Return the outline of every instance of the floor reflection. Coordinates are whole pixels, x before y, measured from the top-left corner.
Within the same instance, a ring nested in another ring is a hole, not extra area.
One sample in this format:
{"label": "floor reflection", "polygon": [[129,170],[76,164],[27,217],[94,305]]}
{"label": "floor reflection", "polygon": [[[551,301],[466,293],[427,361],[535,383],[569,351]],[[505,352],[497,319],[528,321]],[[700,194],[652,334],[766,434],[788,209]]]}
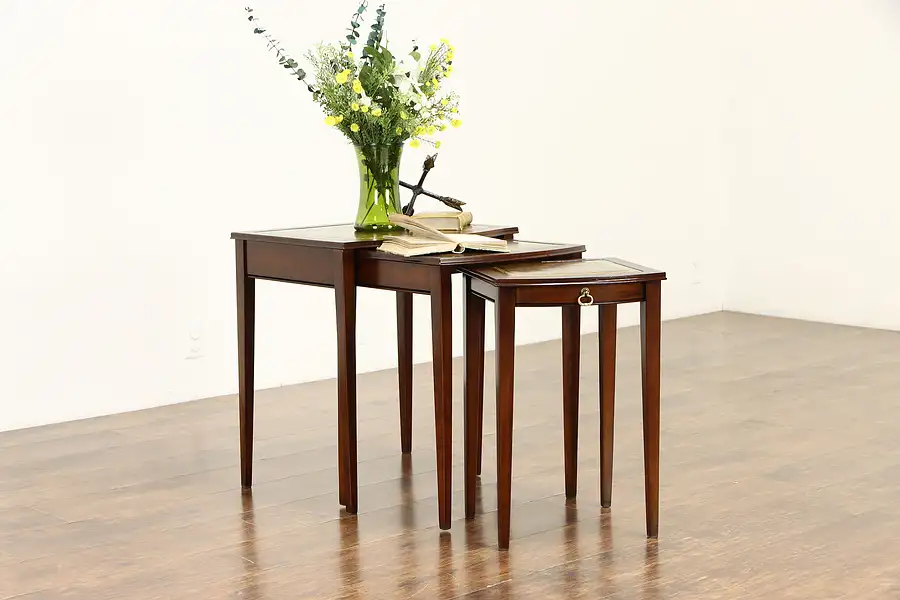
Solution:
{"label": "floor reflection", "polygon": [[420,567],[416,535],[415,499],[413,479],[412,454],[402,454],[401,459],[401,476],[399,480],[400,492],[400,525],[403,531],[400,541],[402,551],[403,575],[397,578],[397,592],[399,596],[408,596],[414,594],[420,587],[418,577]]}
{"label": "floor reflection", "polygon": [[567,573],[567,578],[566,585],[571,586],[575,589],[581,589],[584,581],[580,565],[577,561],[581,558],[581,553],[578,541],[578,534],[579,528],[577,507],[574,501],[567,501],[564,508],[565,512],[565,524],[562,530],[565,561],[571,565],[571,569]]}
{"label": "floor reflection", "polygon": [[401,457],[401,476],[399,480],[401,501],[400,500],[401,514],[401,522],[405,530],[412,530],[415,526],[415,512],[414,507],[415,499],[413,487],[413,477],[412,454],[403,454]]}
{"label": "floor reflection", "polygon": [[341,598],[353,599],[361,597],[361,578],[359,548],[359,538],[358,519],[356,515],[344,515],[339,520],[340,550],[339,567],[342,589]]}
{"label": "floor reflection", "polygon": [[615,560],[615,556],[613,544],[613,521],[612,512],[608,509],[602,509],[601,515],[599,520],[600,552],[598,559],[600,562],[600,577],[605,596],[612,597],[617,597],[618,589],[616,578],[617,565]]}
{"label": "floor reflection", "polygon": [[485,528],[483,522],[483,498],[480,478],[476,478],[475,489],[475,518],[471,520],[464,520],[466,553],[464,559],[464,575],[466,582],[466,589],[474,590],[484,581],[487,576],[486,564],[483,555],[479,550],[487,545]]}
{"label": "floor reflection", "polygon": [[249,599],[256,599],[261,597],[261,592],[259,578],[260,569],[259,565],[253,496],[248,490],[242,493],[242,511],[241,516],[242,538],[241,553],[244,575],[242,581],[243,588],[241,591],[242,597]]}
{"label": "floor reflection", "polygon": [[[501,585],[498,585],[496,589],[500,590],[496,596],[502,600],[513,600],[516,598],[515,591],[515,583],[510,576],[509,563],[510,551],[499,551],[497,554],[497,562],[498,580],[505,582]],[[492,550],[496,550],[494,547]]]}
{"label": "floor reflection", "polygon": [[644,563],[644,571],[642,585],[642,598],[645,600],[658,600],[660,596],[659,593],[659,567],[658,556],[659,546],[657,540],[648,540],[645,548]]}
{"label": "floor reflection", "polygon": [[613,520],[611,511],[608,509],[603,509],[599,520],[600,534],[600,539],[601,543],[600,550],[606,552],[611,552],[613,548]]}
{"label": "floor reflection", "polygon": [[441,532],[439,536],[438,559],[438,598],[451,598],[455,596],[455,588],[454,559],[450,532]]}

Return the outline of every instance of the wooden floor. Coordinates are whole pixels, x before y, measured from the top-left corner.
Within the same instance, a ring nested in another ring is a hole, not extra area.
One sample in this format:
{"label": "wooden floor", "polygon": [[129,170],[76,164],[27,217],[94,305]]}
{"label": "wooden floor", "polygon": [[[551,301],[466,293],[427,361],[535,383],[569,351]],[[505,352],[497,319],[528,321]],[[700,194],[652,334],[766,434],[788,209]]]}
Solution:
{"label": "wooden floor", "polygon": [[[581,452],[578,501],[568,506],[564,498],[560,350],[559,341],[518,349],[511,551],[496,549],[493,408],[486,420],[485,464],[477,520],[463,520],[461,458],[461,363],[456,362],[454,525],[448,534],[438,531],[429,364],[416,367],[414,453],[401,458],[394,371],[360,376],[360,515],[342,516],[337,501],[334,381],[263,391],[258,400],[256,485],[251,498],[239,490],[236,398],[222,398],[0,435],[0,598],[251,599],[342,598],[721,598],[900,599],[900,334],[728,313],[720,313],[664,323],[661,520],[659,542],[644,537],[637,329],[621,329],[613,503],[610,512],[599,509],[596,335],[583,340]],[[494,389],[490,357],[486,385]]]}

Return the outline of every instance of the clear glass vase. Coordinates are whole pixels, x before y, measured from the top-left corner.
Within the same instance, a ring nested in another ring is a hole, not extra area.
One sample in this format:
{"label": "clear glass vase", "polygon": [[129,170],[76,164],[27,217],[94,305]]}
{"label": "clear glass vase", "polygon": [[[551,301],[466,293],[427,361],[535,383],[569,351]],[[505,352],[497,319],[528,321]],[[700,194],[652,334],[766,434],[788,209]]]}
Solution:
{"label": "clear glass vase", "polygon": [[392,231],[401,229],[389,221],[389,215],[401,212],[399,193],[399,168],[403,147],[402,143],[394,145],[373,145],[355,146],[359,168],[360,184],[359,203],[355,226],[357,231],[376,232]]}

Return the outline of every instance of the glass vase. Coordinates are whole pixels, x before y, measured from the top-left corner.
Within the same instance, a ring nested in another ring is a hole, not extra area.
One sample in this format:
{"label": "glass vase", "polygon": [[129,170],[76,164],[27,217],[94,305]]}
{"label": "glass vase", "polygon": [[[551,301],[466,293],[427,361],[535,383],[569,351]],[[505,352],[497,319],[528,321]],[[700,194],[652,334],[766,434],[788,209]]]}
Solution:
{"label": "glass vase", "polygon": [[359,170],[360,185],[358,210],[354,228],[359,231],[372,232],[394,231],[400,228],[389,221],[389,215],[401,212],[399,193],[399,167],[403,147],[402,143],[394,145],[371,145],[355,146]]}

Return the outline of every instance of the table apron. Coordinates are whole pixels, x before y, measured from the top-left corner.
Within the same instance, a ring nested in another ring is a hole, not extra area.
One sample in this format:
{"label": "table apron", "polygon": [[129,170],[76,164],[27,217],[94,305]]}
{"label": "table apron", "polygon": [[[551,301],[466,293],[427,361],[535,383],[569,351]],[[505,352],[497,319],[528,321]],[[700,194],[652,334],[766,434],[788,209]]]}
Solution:
{"label": "table apron", "polygon": [[358,257],[356,285],[363,287],[420,293],[430,293],[433,285],[432,273],[441,267],[416,263],[406,263],[388,260],[367,259],[363,257]]}
{"label": "table apron", "polygon": [[496,302],[498,297],[498,288],[477,278],[466,275],[471,281],[471,291],[484,299]]}
{"label": "table apron", "polygon": [[334,260],[339,251],[323,248],[247,241],[246,246],[246,267],[248,276],[256,278],[325,286],[334,286]]}

